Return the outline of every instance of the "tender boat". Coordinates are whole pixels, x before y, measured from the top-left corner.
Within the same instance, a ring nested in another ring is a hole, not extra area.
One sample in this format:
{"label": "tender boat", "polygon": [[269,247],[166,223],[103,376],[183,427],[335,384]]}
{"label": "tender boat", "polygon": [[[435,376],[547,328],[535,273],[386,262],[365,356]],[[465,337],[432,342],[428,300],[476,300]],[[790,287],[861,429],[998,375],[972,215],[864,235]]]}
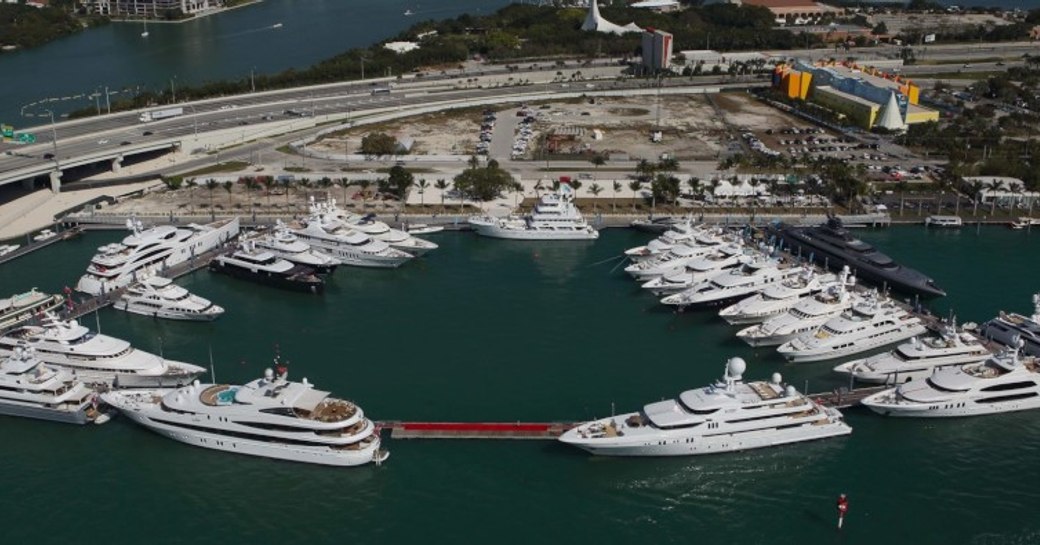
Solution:
{"label": "tender boat", "polygon": [[804,273],[768,287],[759,293],[751,296],[721,310],[719,315],[731,325],[761,323],[773,317],[784,314],[805,298],[817,293],[837,283],[846,281],[847,271],[843,272],[846,276],[841,278],[833,274],[816,275],[814,269],[806,268]]}
{"label": "tender boat", "polygon": [[32,240],[36,242],[40,242],[55,238],[58,235],[53,230],[49,229],[43,229],[36,235],[32,237]]}
{"label": "tender boat", "polygon": [[6,245],[0,245],[0,257],[14,252],[20,248],[21,246],[17,244],[8,244]]}
{"label": "tender boat", "polygon": [[351,402],[331,397],[329,392],[317,390],[305,378],[300,382],[289,381],[283,366],[277,375],[269,368],[262,378],[240,385],[194,383],[176,390],[118,391],[103,394],[103,399],[133,421],[161,435],[186,444],[229,452],[299,462],[335,466],[358,466],[373,462],[378,464],[386,460],[388,453],[380,448],[379,433],[374,423],[366,417],[359,406]]}
{"label": "tender boat", "polygon": [[244,238],[258,249],[268,251],[276,257],[283,259],[295,264],[311,268],[318,274],[332,274],[339,264],[339,260],[324,252],[314,249],[308,244],[302,241],[278,219],[271,232],[264,233],[257,233]]}
{"label": "tender boat", "polygon": [[26,325],[13,330],[0,337],[0,356],[11,355],[19,344],[27,342],[34,345],[37,357],[47,365],[68,370],[79,380],[91,384],[99,383],[119,388],[154,387],[174,387],[188,384],[205,370],[198,366],[166,359],[135,348],[126,341],[91,331],[74,320],[64,321],[49,313],[45,313],[40,325]]}
{"label": "tender boat", "polygon": [[926,218],[924,222],[926,226],[930,227],[949,228],[959,228],[963,226],[963,220],[958,216],[937,215],[933,215]]}
{"label": "tender boat", "polygon": [[295,264],[277,257],[269,251],[256,249],[249,241],[232,252],[216,256],[210,264],[210,270],[231,276],[279,288],[316,293],[323,293],[325,281],[311,268]]}
{"label": "tender boat", "polygon": [[186,289],[175,284],[170,279],[158,276],[151,276],[131,286],[112,304],[115,309],[150,317],[190,321],[212,321],[224,313],[224,309],[206,299],[191,293]]}
{"label": "tender boat", "polygon": [[886,286],[902,292],[927,296],[942,296],[946,293],[937,286],[932,279],[917,271],[896,263],[888,256],[882,253],[869,244],[852,236],[839,219],[832,216],[824,225],[813,227],[802,227],[780,224],[775,230],[787,248],[803,257],[813,256],[816,263],[825,262],[830,268],[839,269],[847,265],[861,278],[869,281],[880,287]]}
{"label": "tender boat", "polygon": [[36,349],[25,343],[19,343],[8,357],[0,357],[0,414],[77,424],[100,421],[101,412],[97,409],[95,393],[68,371],[47,366],[36,357]]}
{"label": "tender boat", "polygon": [[215,221],[207,225],[190,224],[182,227],[163,225],[145,229],[139,220],[127,219],[127,227],[132,234],[124,238],[121,243],[108,244],[99,248],[87,268],[87,272],[78,281],[76,290],[93,295],[101,295],[129,285],[154,274],[161,274],[165,269],[193,259],[198,256],[219,248],[239,234],[239,218]]}
{"label": "tender boat", "polygon": [[887,416],[910,417],[953,417],[983,415],[1040,408],[1040,364],[1036,357],[1021,358],[1017,348],[1007,348],[983,362],[937,369],[932,374],[924,378],[917,378],[893,388],[870,396],[862,400],[862,404],[878,414]]}
{"label": "tender boat", "polygon": [[511,216],[507,218],[500,218],[489,216],[472,217],[467,221],[479,235],[494,238],[521,240],[594,240],[599,238],[599,232],[587,222],[573,203],[574,191],[567,183],[561,183],[558,192],[542,195],[539,202],[530,214],[523,217]]}
{"label": "tender boat", "polygon": [[967,332],[957,330],[955,321],[944,325],[939,336],[933,337],[914,337],[909,342],[899,345],[892,351],[844,363],[833,368],[836,373],[854,377],[858,382],[893,384],[929,376],[935,369],[981,362],[993,355],[980,340]]}
{"label": "tender boat", "polygon": [[406,222],[404,231],[412,235],[420,235],[440,233],[440,232],[444,231],[444,227],[437,225],[431,225],[419,223],[415,224],[407,224]]}
{"label": "tender boat", "polygon": [[928,330],[919,318],[890,299],[881,297],[872,292],[840,315],[829,320],[816,331],[804,333],[779,347],[778,352],[790,362],[811,362],[838,358],[857,354],[900,342],[924,333]]}
{"label": "tender boat", "polygon": [[610,456],[678,456],[728,452],[767,447],[846,435],[852,432],[837,409],[824,407],[796,390],[792,385],[784,386],[780,375],[776,372],[770,381],[744,383],[742,379],[747,364],[740,358],[731,358],[727,363],[723,379],[709,386],[682,392],[677,398],[648,404],[639,411],[585,423],[563,433],[559,440],[597,455]]}

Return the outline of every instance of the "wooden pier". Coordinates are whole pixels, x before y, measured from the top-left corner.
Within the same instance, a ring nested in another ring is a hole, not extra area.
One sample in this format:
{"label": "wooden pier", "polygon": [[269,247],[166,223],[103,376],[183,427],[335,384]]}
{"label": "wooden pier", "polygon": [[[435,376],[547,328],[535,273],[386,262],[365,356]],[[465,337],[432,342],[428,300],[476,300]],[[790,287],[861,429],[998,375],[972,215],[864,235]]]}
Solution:
{"label": "wooden pier", "polygon": [[520,422],[420,422],[386,421],[377,423],[379,430],[390,430],[391,439],[502,439],[525,440],[553,440],[579,423],[572,422],[546,422],[542,423]]}
{"label": "wooden pier", "polygon": [[859,405],[862,400],[867,397],[874,394],[893,387],[892,385],[882,385],[850,389],[844,387],[838,388],[830,392],[824,392],[812,394],[807,394],[809,398],[824,406],[840,409],[848,408]]}

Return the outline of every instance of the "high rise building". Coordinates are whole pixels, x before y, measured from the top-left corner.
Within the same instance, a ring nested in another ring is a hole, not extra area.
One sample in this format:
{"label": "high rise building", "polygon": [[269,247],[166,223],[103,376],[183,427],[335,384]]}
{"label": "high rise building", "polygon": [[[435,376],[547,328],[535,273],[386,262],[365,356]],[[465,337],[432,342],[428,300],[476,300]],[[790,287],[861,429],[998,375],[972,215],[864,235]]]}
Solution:
{"label": "high rise building", "polygon": [[665,70],[669,69],[673,50],[673,38],[672,34],[657,29],[646,28],[642,36],[642,65],[645,70],[653,72]]}

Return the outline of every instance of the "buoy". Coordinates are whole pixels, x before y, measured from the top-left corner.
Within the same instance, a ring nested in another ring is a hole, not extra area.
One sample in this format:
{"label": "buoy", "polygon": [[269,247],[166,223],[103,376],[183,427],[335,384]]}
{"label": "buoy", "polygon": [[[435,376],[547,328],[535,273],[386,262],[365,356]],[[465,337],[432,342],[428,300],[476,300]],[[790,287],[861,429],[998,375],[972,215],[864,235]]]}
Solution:
{"label": "buoy", "polygon": [[836,506],[838,513],[838,528],[842,529],[844,517],[848,511],[849,503],[846,494],[842,493],[837,500]]}

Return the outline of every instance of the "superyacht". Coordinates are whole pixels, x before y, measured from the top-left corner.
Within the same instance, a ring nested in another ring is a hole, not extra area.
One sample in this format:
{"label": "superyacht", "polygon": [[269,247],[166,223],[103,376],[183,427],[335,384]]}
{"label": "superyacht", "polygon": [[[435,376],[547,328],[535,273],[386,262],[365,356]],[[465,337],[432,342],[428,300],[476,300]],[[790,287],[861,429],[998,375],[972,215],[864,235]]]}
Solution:
{"label": "superyacht", "polygon": [[252,242],[247,241],[231,252],[216,256],[210,263],[209,267],[212,271],[270,286],[299,291],[308,291],[314,293],[320,293],[324,291],[325,280],[311,268],[295,264],[277,257],[269,251],[257,249]]}
{"label": "superyacht", "polygon": [[66,370],[50,368],[38,359],[32,346],[22,343],[15,347],[9,356],[0,358],[0,414],[77,424],[83,424],[93,421],[99,423],[108,418],[97,411],[94,392]]}
{"label": "superyacht", "polygon": [[594,240],[599,238],[599,232],[588,223],[574,204],[574,192],[570,186],[563,182],[557,192],[542,195],[539,202],[530,214],[523,217],[512,216],[505,218],[498,218],[490,216],[470,217],[468,222],[479,235],[495,238],[523,240]]}
{"label": "superyacht", "polygon": [[806,273],[806,267],[782,265],[777,259],[763,256],[754,259],[737,268],[722,272],[682,292],[662,298],[662,304],[684,307],[691,306],[711,306],[726,305],[764,290],[769,287]]}
{"label": "superyacht", "polygon": [[708,255],[694,260],[687,263],[684,270],[680,272],[658,276],[642,284],[642,288],[650,290],[655,296],[662,297],[682,292],[707,279],[722,272],[736,268],[751,260],[751,256],[745,255],[743,248],[739,242],[729,245],[724,245]]}
{"label": "superyacht", "polygon": [[190,224],[183,227],[163,225],[144,229],[139,220],[127,219],[127,227],[132,234],[124,238],[121,243],[113,243],[100,247],[88,266],[87,271],[78,281],[76,290],[92,295],[101,295],[129,285],[151,274],[160,273],[166,268],[189,261],[195,257],[218,248],[239,234],[239,218],[234,218],[205,225]]}
{"label": "superyacht", "polygon": [[29,321],[35,316],[55,309],[63,304],[64,298],[59,295],[51,295],[39,292],[35,287],[27,292],[0,299],[0,332]]}
{"label": "superyacht", "polygon": [[710,231],[705,225],[695,225],[688,219],[671,225],[670,229],[648,243],[648,244],[627,249],[624,253],[631,261],[635,262],[661,255],[677,245],[682,244],[696,245],[696,238]]}
{"label": "superyacht", "polygon": [[314,249],[308,244],[300,240],[281,220],[277,220],[275,226],[270,232],[252,234],[244,239],[253,244],[256,248],[267,251],[277,257],[298,265],[308,267],[320,274],[332,274],[339,264],[338,260],[330,255],[319,250]]}
{"label": "superyacht", "polygon": [[1016,313],[1007,314],[1002,311],[998,316],[986,322],[979,327],[982,336],[1008,346],[1013,346],[1016,337],[1024,343],[1023,351],[1027,354],[1040,357],[1040,293],[1033,295],[1034,312],[1032,316],[1026,316]]}
{"label": "superyacht", "polygon": [[909,342],[899,345],[892,351],[844,363],[835,367],[834,372],[853,377],[858,381],[869,383],[894,384],[914,379],[925,378],[938,368],[978,363],[990,357],[992,353],[979,339],[967,332],[958,330],[954,321],[943,325],[940,335],[933,337],[914,337]]}
{"label": "superyacht", "polygon": [[581,448],[595,455],[614,456],[677,456],[739,451],[846,435],[852,432],[837,409],[824,407],[796,390],[793,386],[784,386],[780,375],[776,373],[769,382],[743,382],[742,377],[747,365],[741,358],[731,358],[727,363],[723,379],[709,386],[682,392],[677,398],[648,404],[640,411],[585,423],[565,432],[560,438],[561,442]]}
{"label": "superyacht", "polygon": [[276,459],[333,466],[356,466],[384,461],[389,454],[380,448],[379,433],[374,423],[366,417],[359,406],[351,402],[331,397],[329,392],[317,390],[305,378],[300,382],[289,381],[283,367],[277,375],[269,368],[263,377],[243,385],[195,383],[176,390],[116,391],[103,394],[104,401],[135,422],[165,437],[194,446]]}
{"label": "superyacht", "polygon": [[290,230],[303,242],[334,257],[342,264],[362,267],[385,268],[396,268],[413,259],[413,255],[393,248],[383,241],[375,240],[325,213],[322,207],[312,204],[307,220],[290,225]]}
{"label": "superyacht", "polygon": [[880,287],[886,286],[902,292],[927,296],[942,296],[946,293],[936,285],[932,279],[917,271],[898,264],[869,244],[852,236],[837,217],[831,217],[825,224],[813,227],[799,227],[782,224],[775,228],[784,243],[792,252],[805,256],[814,255],[816,262],[825,262],[830,268],[838,268],[848,265],[860,277],[869,281]]}
{"label": "superyacht", "polygon": [[369,236],[374,239],[382,241],[396,249],[418,257],[438,248],[437,244],[414,236],[408,232],[392,228],[384,222],[377,220],[375,214],[367,214],[363,216],[350,213],[339,208],[335,199],[330,197],[324,203],[318,203],[325,213],[345,223],[350,227]]}
{"label": "superyacht", "polygon": [[861,403],[880,415],[906,417],[955,417],[991,414],[1040,408],[1040,364],[1036,357],[1020,357],[1018,348],[1005,348],[1004,350],[981,363],[941,368],[924,378],[917,378],[891,389],[869,396]]}
{"label": "superyacht", "polygon": [[[722,246],[721,241],[715,245],[700,245],[696,246],[684,245],[676,245],[662,255],[652,258],[633,263],[625,267],[624,271],[638,281],[643,282],[663,276],[677,274],[683,272],[689,264],[708,256],[717,255],[719,250]],[[731,254],[732,247],[727,253]],[[719,256],[723,258],[727,256]]]}
{"label": "superyacht", "polygon": [[790,362],[810,362],[839,358],[872,350],[903,341],[926,332],[927,328],[919,318],[890,299],[871,294],[837,317],[831,319],[814,332],[807,332],[780,346],[777,351]]}
{"label": "superyacht", "polygon": [[175,320],[194,321],[212,321],[224,313],[224,309],[206,299],[191,293],[168,278],[157,276],[150,276],[139,282],[128,287],[113,304],[114,309],[145,316]]}
{"label": "superyacht", "polygon": [[861,298],[851,290],[855,285],[855,278],[846,275],[848,280],[844,282],[839,282],[816,294],[800,301],[785,313],[768,319],[762,323],[744,328],[737,333],[737,337],[751,346],[776,346],[781,345],[809,331],[814,331],[830,319],[839,315],[854,305]]}
{"label": "superyacht", "polygon": [[784,314],[802,300],[844,280],[832,274],[817,275],[811,268],[806,268],[804,273],[768,287],[760,293],[744,299],[720,311],[719,315],[731,325],[761,323],[773,317]]}
{"label": "superyacht", "polygon": [[0,356],[11,355],[19,344],[27,342],[34,345],[37,357],[46,364],[68,370],[78,379],[89,384],[101,383],[116,387],[174,387],[188,384],[205,370],[201,367],[185,363],[167,360],[159,356],[134,348],[126,341],[91,331],[74,320],[64,321],[47,312],[40,325],[23,326],[7,333],[0,338]]}

